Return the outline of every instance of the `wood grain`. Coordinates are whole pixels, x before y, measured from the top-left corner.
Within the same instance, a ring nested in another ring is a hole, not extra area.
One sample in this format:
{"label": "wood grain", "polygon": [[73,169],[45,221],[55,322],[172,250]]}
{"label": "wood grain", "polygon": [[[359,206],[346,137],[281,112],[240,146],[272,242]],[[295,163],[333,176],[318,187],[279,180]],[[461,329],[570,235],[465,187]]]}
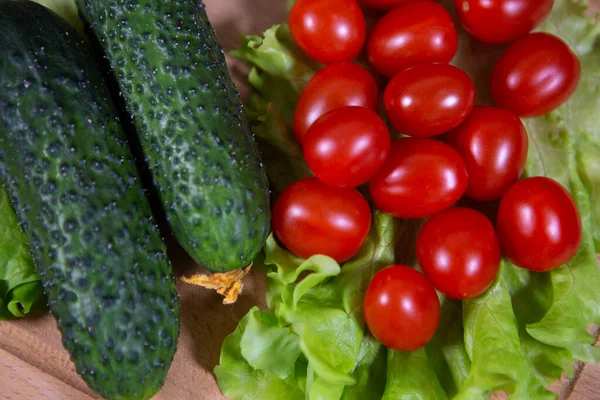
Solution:
{"label": "wood grain", "polygon": [[15,399],[64,399],[68,398],[85,400],[94,398],[84,392],[81,391],[56,377],[34,367],[30,364],[4,350],[0,349],[0,399],[12,400]]}
{"label": "wood grain", "polygon": [[[182,327],[176,355],[164,386],[154,400],[226,400],[219,390],[211,371],[218,362],[220,348],[225,337],[234,330],[241,317],[255,304],[264,305],[264,275],[255,270],[245,280],[245,289],[237,304],[225,307],[216,293],[180,283],[177,287],[181,298]],[[85,400],[97,398],[77,374],[68,354],[61,345],[60,334],[53,319],[49,314],[17,321],[0,323],[0,399],[13,400]],[[285,20],[284,0],[205,0],[209,16],[226,51],[236,48],[239,44],[239,33],[259,33],[268,27]],[[578,400],[600,399],[600,365],[580,365],[574,380],[563,379],[551,386],[561,399]],[[171,239],[169,246],[169,254],[173,262],[176,276],[189,275],[200,270]],[[227,60],[233,77],[242,95],[248,92],[243,80],[248,70],[238,61],[228,56]],[[493,396],[496,400],[505,399],[506,395],[500,393]]]}

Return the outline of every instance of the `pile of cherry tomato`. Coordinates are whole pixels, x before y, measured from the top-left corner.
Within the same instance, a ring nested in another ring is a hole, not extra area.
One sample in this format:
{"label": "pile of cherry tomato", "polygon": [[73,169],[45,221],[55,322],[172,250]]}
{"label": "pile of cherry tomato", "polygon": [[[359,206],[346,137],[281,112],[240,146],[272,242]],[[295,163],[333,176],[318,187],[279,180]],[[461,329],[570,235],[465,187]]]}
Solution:
{"label": "pile of cherry tomato", "polygon": [[[305,160],[316,177],[299,180],[286,188],[273,206],[273,228],[279,240],[291,251],[304,258],[322,253],[342,262],[356,255],[370,230],[372,212],[366,199],[356,188],[366,183],[372,203],[380,210],[399,218],[427,218],[416,240],[416,255],[423,273],[406,266],[392,265],[376,273],[369,286],[363,304],[366,323],[376,338],[387,347],[407,351],[424,346],[436,332],[440,316],[440,303],[436,291],[454,299],[467,299],[480,295],[492,284],[498,272],[502,253],[518,267],[544,272],[568,262],[575,254],[581,241],[581,219],[570,195],[558,182],[544,177],[520,178],[524,170],[528,149],[527,131],[520,118],[543,115],[564,103],[574,92],[580,79],[580,62],[564,41],[550,34],[529,32],[549,16],[554,0],[454,0],[455,11],[464,29],[483,43],[511,43],[494,68],[490,78],[491,92],[497,107],[477,106],[475,86],[465,72],[449,64],[458,50],[458,34],[451,15],[443,6],[430,0],[362,0],[362,6],[355,0],[297,0],[289,16],[291,34],[304,53],[326,65],[315,74],[301,95],[295,113],[294,132],[303,149]],[[495,227],[486,215],[469,207],[453,207],[463,196],[476,202],[499,202]],[[384,86],[383,105],[389,122],[403,137],[392,141],[386,122],[379,116],[380,86]],[[381,17],[369,28],[363,13],[364,6],[384,10]],[[353,62],[363,51],[369,70]]]}

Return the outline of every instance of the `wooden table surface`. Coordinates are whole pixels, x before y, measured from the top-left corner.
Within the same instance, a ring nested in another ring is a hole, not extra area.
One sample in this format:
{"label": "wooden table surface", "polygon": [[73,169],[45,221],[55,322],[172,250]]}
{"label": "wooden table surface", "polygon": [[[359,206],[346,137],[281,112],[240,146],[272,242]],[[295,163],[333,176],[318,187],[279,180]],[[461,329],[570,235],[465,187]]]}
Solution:
{"label": "wooden table surface", "polygon": [[[154,399],[159,400],[197,400],[221,400],[225,399],[218,389],[212,371],[218,362],[220,348],[225,336],[232,332],[240,318],[254,305],[264,302],[264,280],[259,271],[253,271],[245,280],[245,290],[237,303],[231,306],[223,306],[221,297],[214,292],[178,283],[182,324],[177,353],[164,386]],[[85,400],[98,398],[77,374],[67,352],[62,346],[58,329],[52,316],[44,315],[11,322],[0,322],[0,399],[13,400]],[[210,18],[226,51],[238,46],[240,33],[259,33],[271,25],[285,20],[284,0],[205,0]],[[551,387],[562,399],[578,400],[589,399],[600,399],[600,365],[578,365],[576,377],[572,381],[565,378]],[[173,261],[176,275],[190,274],[199,270],[177,245],[170,243],[169,254]],[[234,59],[227,57],[231,72],[242,94],[246,91],[243,82],[246,69]],[[495,394],[497,400],[506,396]]]}

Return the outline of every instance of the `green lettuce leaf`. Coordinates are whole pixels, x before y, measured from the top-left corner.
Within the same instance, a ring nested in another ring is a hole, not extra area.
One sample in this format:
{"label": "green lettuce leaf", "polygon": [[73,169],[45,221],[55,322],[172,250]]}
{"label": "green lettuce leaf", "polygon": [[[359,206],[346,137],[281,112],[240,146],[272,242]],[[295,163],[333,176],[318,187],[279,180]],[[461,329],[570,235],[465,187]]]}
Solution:
{"label": "green lettuce leaf", "polygon": [[301,91],[320,66],[303,54],[293,40],[287,25],[277,25],[265,31],[263,36],[242,36],[242,47],[230,54],[243,60],[251,66],[247,82],[252,86],[253,91],[246,103],[246,113],[262,150],[264,162],[273,188],[276,193],[294,181],[312,175],[303,158],[302,150],[292,131],[294,113]]}
{"label": "green lettuce leaf", "polygon": [[569,44],[579,57],[582,67],[582,78],[577,90],[570,100],[563,106],[546,116],[526,121],[532,147],[526,171],[530,175],[546,175],[558,180],[571,191],[581,216],[584,232],[582,244],[578,253],[568,264],[550,272],[553,295],[553,302],[542,319],[527,326],[528,333],[541,342],[571,351],[577,359],[590,362],[597,362],[597,356],[590,346],[594,341],[586,329],[589,322],[600,323],[600,304],[597,300],[597,288],[600,284],[596,254],[600,250],[598,232],[600,217],[598,213],[598,191],[600,187],[597,172],[600,155],[600,120],[597,111],[600,94],[600,73],[597,66],[600,61],[600,27],[585,15],[588,6],[587,2],[556,1],[552,14],[540,29],[558,35]]}
{"label": "green lettuce leaf", "polygon": [[366,399],[372,398],[377,399],[382,398],[386,382],[387,361],[386,359],[387,349],[384,347],[368,332],[365,332],[353,374],[356,383],[345,387],[341,400]]}
{"label": "green lettuce leaf", "polygon": [[314,372],[309,368],[312,378],[307,386],[307,398],[311,400],[323,400],[334,399],[338,398],[342,395],[344,388],[344,383],[333,383],[314,374]]}
{"label": "green lettuce leaf", "polygon": [[564,370],[570,376],[572,376],[573,354],[566,349],[552,346],[539,341],[532,337],[527,330],[527,325],[540,320],[550,307],[553,302],[551,279],[550,274],[533,274],[527,271],[513,266],[505,261],[504,276],[506,286],[510,293],[514,311],[519,327],[519,336],[523,353],[534,372],[542,384],[546,386],[556,380]]}
{"label": "green lettuce leaf", "polygon": [[[549,132],[545,135],[535,135],[534,140],[537,157],[530,157],[528,168],[532,174],[546,171],[575,192],[583,190],[590,206],[590,214],[592,218],[591,227],[596,249],[600,248],[600,157],[600,117],[598,113],[598,99],[600,95],[600,72],[598,68],[600,61],[600,25],[587,15],[589,5],[587,0],[577,2],[563,0],[556,1],[551,16],[539,29],[560,36],[578,55],[582,68],[581,81],[574,95],[568,103],[546,117],[526,121],[528,129],[536,132]],[[571,177],[575,174],[579,175],[583,185],[571,186]],[[569,169],[560,170],[564,163],[565,151],[568,151]]]}
{"label": "green lettuce leaf", "polygon": [[29,253],[29,247],[25,236],[21,230],[14,210],[10,204],[5,190],[0,186],[0,320],[12,319],[16,317],[23,317],[32,312],[38,312],[46,310],[47,301],[44,295],[39,276],[35,273],[33,261]]}
{"label": "green lettuce leaf", "polygon": [[389,215],[376,210],[373,219],[374,232],[368,237],[357,255],[351,260],[344,264],[342,271],[339,277],[338,283],[342,293],[342,301],[344,309],[347,313],[360,319],[362,326],[362,298],[371,279],[376,272],[385,267],[394,263],[395,259],[395,249],[394,244],[397,239],[397,226],[396,221]]}
{"label": "green lettuce leaf", "polygon": [[464,339],[464,330],[462,322],[463,312],[461,302],[441,297],[441,313],[440,322],[436,333],[432,339],[426,346],[426,350],[430,365],[433,369],[440,383],[449,397],[455,396],[459,389],[462,387],[468,376],[471,365],[471,361],[467,352]]}
{"label": "green lettuce leaf", "polygon": [[399,399],[414,400],[444,400],[448,398],[439,381],[431,365],[427,354],[425,348],[420,349],[412,352],[400,352],[388,350],[387,363],[387,379],[385,389],[382,400],[395,400]]}
{"label": "green lettuce leaf", "polygon": [[301,348],[315,374],[332,384],[342,385],[341,389],[343,392],[343,385],[351,385],[355,383],[354,378],[348,374],[353,370],[360,348],[363,331],[354,319],[343,311],[335,308],[326,308],[317,306],[318,303],[304,303],[298,311],[298,317],[293,325],[295,331],[301,339]]}
{"label": "green lettuce leaf", "polygon": [[[491,382],[475,378],[486,371],[473,363],[468,383],[471,388],[483,391],[502,389],[502,379],[510,386],[508,392],[519,398],[519,393],[537,393],[541,399],[545,396],[540,388],[559,378],[562,371],[571,372],[574,359],[595,362],[597,353],[590,345],[594,340],[586,330],[590,322],[599,323],[600,307],[594,288],[600,286],[600,276],[595,255],[598,251],[597,234],[599,223],[597,210],[599,177],[598,168],[600,133],[596,108],[600,97],[600,90],[597,67],[600,54],[598,38],[600,29],[586,14],[587,2],[574,3],[568,0],[556,0],[550,18],[538,29],[561,36],[579,56],[582,66],[582,80],[577,91],[565,105],[545,116],[524,120],[530,139],[530,150],[526,170],[528,176],[543,175],[558,180],[572,193],[581,215],[584,228],[584,239],[579,252],[568,264],[547,274],[539,274],[519,269],[507,262],[504,268],[502,302],[494,302],[495,306],[488,311],[493,321],[504,321],[501,326],[511,334],[499,336],[497,341],[483,340],[486,336],[483,328],[478,329],[476,324],[465,324],[465,341],[477,336],[481,337],[472,348],[486,354],[500,353],[505,365],[511,365],[522,373],[500,379],[490,370],[485,375],[491,378]],[[495,62],[505,48],[485,46],[462,33],[461,50],[454,63],[469,72],[477,86],[479,103],[491,104],[487,80]],[[534,373],[537,383],[525,371],[516,351],[519,347],[528,368]],[[464,303],[465,315],[473,314],[478,300]],[[515,341],[515,328],[518,332],[518,341]],[[477,53],[478,62],[472,62]],[[506,291],[511,297],[507,303]],[[507,358],[511,353],[512,361]],[[489,291],[482,298],[489,296]]]}
{"label": "green lettuce leaf", "polygon": [[[340,267],[333,259],[323,256],[313,256],[304,262],[279,247],[271,236],[266,247],[265,265],[274,266],[275,270],[268,272],[269,303],[282,324],[288,324],[297,335],[302,352],[308,361],[314,375],[325,378],[331,383],[351,384],[355,381],[348,374],[354,365],[361,339],[361,329],[353,318],[341,308],[337,287],[329,278],[337,276],[340,272]],[[299,280],[301,274],[305,275]]]}
{"label": "green lettuce leaf", "polygon": [[476,298],[463,301],[463,315],[466,350],[472,362],[470,372],[455,398],[463,400],[488,396],[493,391],[503,390],[516,398],[524,398],[530,395],[540,399],[552,397],[538,380],[523,354],[521,348],[517,321],[513,311],[510,294],[506,287],[503,271],[507,267],[503,266],[494,284],[482,295]]}
{"label": "green lettuce leaf", "polygon": [[[243,345],[259,348],[282,348],[280,357],[274,357],[273,366],[257,352],[240,352],[236,362],[250,367],[249,374],[270,373],[302,388],[303,399],[465,399],[484,398],[494,391],[506,391],[515,398],[552,398],[546,387],[564,372],[572,375],[574,360],[597,361],[599,355],[587,330],[590,322],[600,323],[600,303],[596,294],[600,279],[596,257],[600,244],[600,118],[596,112],[600,100],[600,27],[586,14],[589,4],[585,1],[556,0],[550,18],[537,29],[561,36],[578,53],[582,66],[582,81],[573,97],[564,105],[545,116],[524,120],[530,137],[530,149],[525,175],[543,175],[558,180],[571,192],[580,212],[584,229],[582,245],[576,257],[566,265],[549,273],[539,274],[518,268],[505,260],[495,283],[480,297],[462,302],[441,298],[442,316],[437,333],[425,348],[409,353],[389,351],[378,344],[365,327],[362,315],[362,296],[373,274],[385,265],[400,263],[417,267],[414,248],[416,236],[423,221],[397,220],[375,210],[372,231],[358,255],[341,266],[325,258],[300,259],[278,246],[272,237],[267,244],[264,265],[267,271],[267,291],[268,317],[254,318],[264,325],[251,327]],[[245,36],[242,48],[233,54],[250,64],[249,82],[254,90],[247,103],[247,112],[264,154],[266,167],[276,194],[291,182],[310,175],[292,131],[294,110],[303,87],[320,66],[307,58],[294,43],[286,25],[278,25],[266,31],[263,37]],[[467,71],[476,84],[479,104],[493,104],[489,91],[489,76],[494,65],[507,46],[487,46],[471,38],[459,27],[460,49],[452,63]],[[297,335],[301,352],[297,357],[296,340],[287,335]],[[264,399],[284,399],[262,391]],[[451,10],[452,1],[442,0],[443,4]]]}
{"label": "green lettuce leaf", "polygon": [[248,324],[242,335],[240,344],[241,354],[254,369],[259,369],[276,376],[281,379],[285,379],[294,374],[295,364],[301,352],[298,336],[294,335],[290,329],[281,326],[280,320],[267,312],[260,312],[255,308],[248,321]]}
{"label": "green lettuce leaf", "polygon": [[257,141],[263,153],[263,160],[271,182],[271,186],[276,194],[292,182],[313,175],[304,161],[302,150],[295,138],[290,128],[283,122],[282,117],[276,109],[272,102],[266,106],[266,113],[263,117],[259,117],[253,127],[253,131],[256,135]]}
{"label": "green lettuce leaf", "polygon": [[[370,398],[372,393],[382,393],[385,379],[385,351],[365,329],[362,314],[361,300],[369,280],[377,270],[393,262],[394,256],[392,243],[395,231],[395,220],[389,215],[378,213],[373,220],[373,228],[361,252],[342,267],[329,257],[314,256],[304,261],[280,247],[271,235],[267,242],[262,267],[267,270],[267,302],[271,311],[251,310],[232,335],[227,338],[221,352],[221,364],[214,370],[224,394],[236,399],[250,398],[248,392],[256,389],[255,382],[268,375],[270,384],[293,389],[302,386],[303,395],[311,399],[355,399]],[[251,379],[246,377],[240,389],[239,374],[250,374]]]}
{"label": "green lettuce leaf", "polygon": [[225,339],[221,350],[220,363],[214,370],[219,385],[223,393],[232,399],[249,400],[279,399],[302,400],[306,398],[304,391],[306,376],[301,373],[306,370],[306,364],[299,358],[294,368],[295,373],[282,380],[270,371],[253,368],[243,356],[241,346],[242,338],[251,319],[257,318],[256,314],[261,312],[254,306],[239,323],[235,331]]}
{"label": "green lettuce leaf", "polygon": [[[267,301],[270,307],[278,317],[288,322],[293,320],[293,314],[303,296],[316,287],[325,280],[340,273],[340,266],[331,258],[318,255],[304,260],[281,248],[275,240],[273,235],[270,235],[265,245],[265,251],[266,255],[263,264],[268,271],[267,276]],[[300,274],[311,272],[298,282]],[[315,296],[311,291],[308,296]]]}

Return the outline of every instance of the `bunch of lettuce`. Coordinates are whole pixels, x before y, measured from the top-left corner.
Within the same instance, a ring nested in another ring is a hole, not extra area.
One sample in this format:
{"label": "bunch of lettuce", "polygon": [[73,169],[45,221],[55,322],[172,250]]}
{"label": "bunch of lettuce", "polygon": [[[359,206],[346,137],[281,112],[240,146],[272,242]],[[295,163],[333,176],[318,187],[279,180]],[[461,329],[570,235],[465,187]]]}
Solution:
{"label": "bunch of lettuce", "polygon": [[[572,377],[574,361],[597,362],[600,353],[587,329],[590,323],[600,323],[600,275],[595,254],[600,250],[600,28],[587,13],[587,1],[556,0],[551,16],[538,30],[550,32],[564,39],[579,56],[582,66],[582,79],[578,89],[568,103],[545,116],[524,121],[529,132],[530,151],[525,174],[551,176],[571,191],[583,221],[583,242],[577,255],[567,264],[548,273],[535,273],[517,268],[504,260],[496,281],[482,296],[461,302],[441,298],[442,318],[436,336],[425,348],[412,352],[397,352],[384,348],[367,332],[360,305],[368,282],[377,270],[392,263],[415,265],[414,240],[422,221],[398,220],[375,210],[372,231],[358,255],[341,266],[326,256],[315,256],[303,261],[280,247],[271,236],[266,245],[263,259],[256,262],[267,270],[267,310],[251,309],[223,344],[219,366],[214,370],[223,393],[233,399],[329,399],[484,399],[493,391],[504,391],[517,399],[543,399],[556,397],[545,388],[565,372]],[[254,88],[246,108],[264,154],[265,162],[276,193],[293,181],[310,174],[291,130],[294,110],[301,90],[319,66],[305,57],[294,44],[286,24],[268,29],[262,37],[245,36],[242,48],[234,53],[250,65],[249,83]],[[479,104],[490,104],[488,81],[491,69],[504,48],[484,45],[461,33],[460,49],[453,63],[468,72],[477,84]]]}
{"label": "bunch of lettuce", "polygon": [[24,316],[33,311],[45,310],[46,302],[39,276],[35,272],[26,237],[19,227],[14,209],[10,205],[6,191],[0,185],[0,320],[7,320]]}

